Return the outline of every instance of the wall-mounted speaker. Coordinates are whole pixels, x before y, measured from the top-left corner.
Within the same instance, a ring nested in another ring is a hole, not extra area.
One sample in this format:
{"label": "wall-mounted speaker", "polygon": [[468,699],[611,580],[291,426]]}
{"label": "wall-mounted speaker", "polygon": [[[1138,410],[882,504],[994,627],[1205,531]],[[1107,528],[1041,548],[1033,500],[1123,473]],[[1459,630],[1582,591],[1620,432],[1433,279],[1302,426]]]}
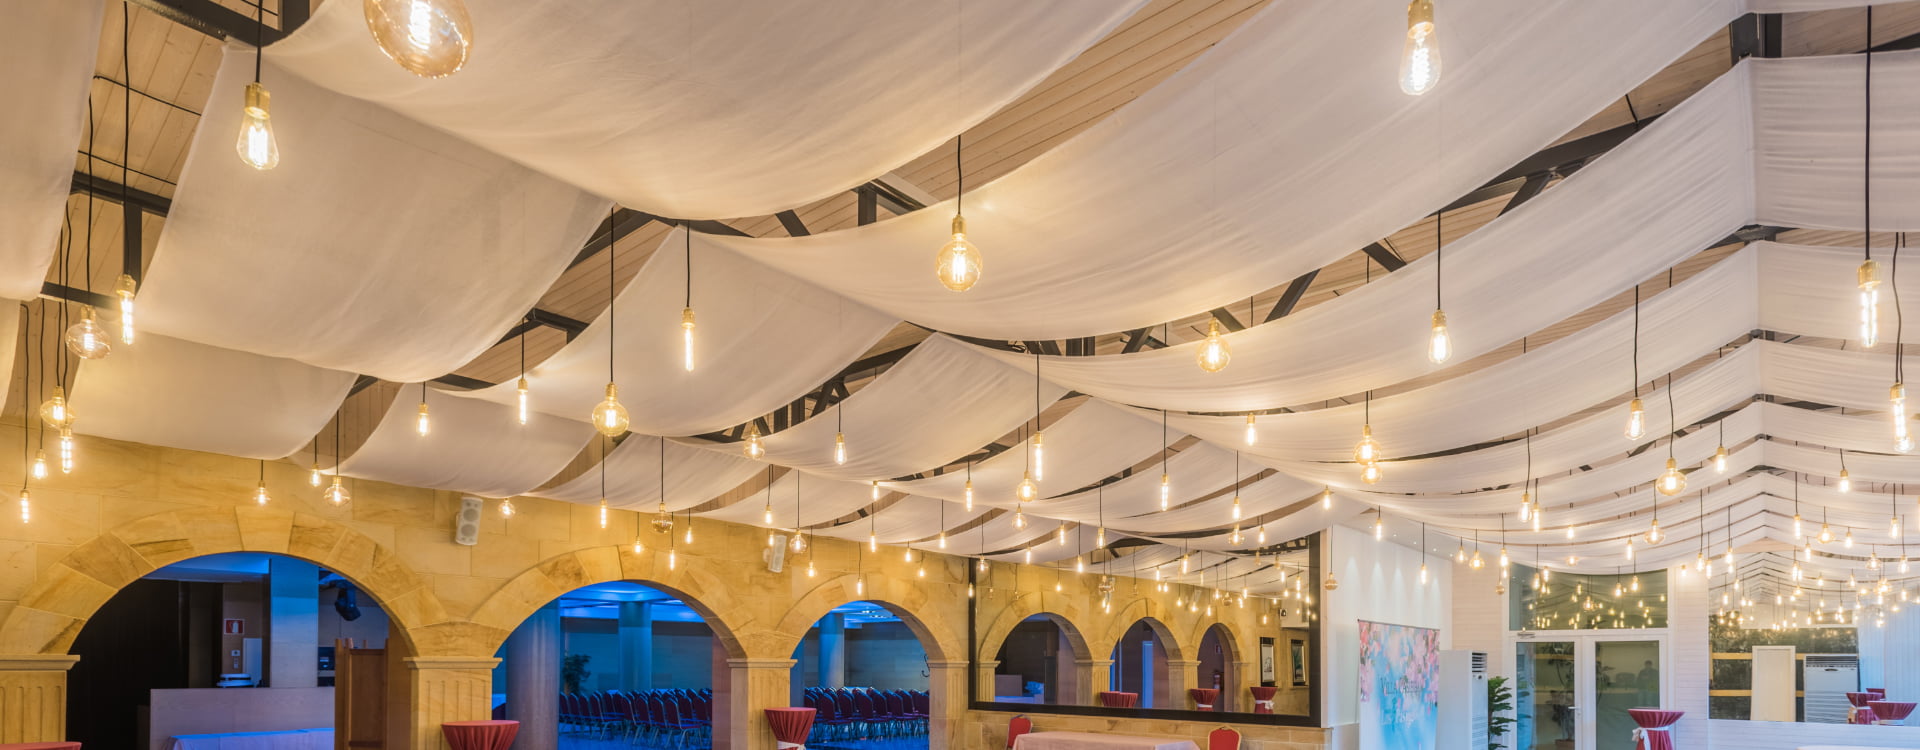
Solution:
{"label": "wall-mounted speaker", "polygon": [[469,546],[477,545],[480,521],[483,513],[484,501],[478,497],[462,496],[460,511],[454,516],[454,541],[459,544]]}

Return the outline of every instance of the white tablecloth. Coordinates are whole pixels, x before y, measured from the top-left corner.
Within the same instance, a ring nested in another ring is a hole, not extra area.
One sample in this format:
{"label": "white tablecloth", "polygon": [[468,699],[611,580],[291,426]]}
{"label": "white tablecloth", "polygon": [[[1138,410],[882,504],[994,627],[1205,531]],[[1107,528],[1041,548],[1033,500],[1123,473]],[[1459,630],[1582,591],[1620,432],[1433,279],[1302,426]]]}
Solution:
{"label": "white tablecloth", "polygon": [[184,735],[173,736],[170,750],[332,750],[334,743],[334,731],[331,727],[282,731]]}
{"label": "white tablecloth", "polygon": [[1199,750],[1194,741],[1162,738],[1075,732],[1057,732],[1033,732],[1018,737],[1014,744],[1014,750]]}

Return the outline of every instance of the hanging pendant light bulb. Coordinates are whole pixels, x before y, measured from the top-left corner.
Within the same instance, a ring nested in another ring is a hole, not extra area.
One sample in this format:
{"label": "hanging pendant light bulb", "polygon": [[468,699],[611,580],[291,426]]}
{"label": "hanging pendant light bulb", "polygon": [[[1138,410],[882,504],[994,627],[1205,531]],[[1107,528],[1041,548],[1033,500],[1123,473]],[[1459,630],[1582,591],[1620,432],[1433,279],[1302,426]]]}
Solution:
{"label": "hanging pendant light bulb", "polygon": [[20,491],[18,498],[18,505],[19,517],[22,523],[29,523],[31,519],[31,498],[29,490],[24,487]]}
{"label": "hanging pendant light bulb", "polygon": [[1541,531],[1543,523],[1543,515],[1542,511],[1535,509],[1531,515],[1531,530],[1536,533]]}
{"label": "hanging pendant light bulb", "polygon": [[1484,566],[1484,562],[1482,558],[1480,550],[1476,548],[1468,564],[1471,570],[1481,570]]}
{"label": "hanging pendant light bulb", "polygon": [[1843,547],[1850,550],[1853,546],[1853,536],[1849,527],[1843,539]]}
{"label": "hanging pendant light bulb", "polygon": [[978,249],[966,237],[966,226],[962,211],[962,203],[964,196],[963,139],[957,135],[955,141],[956,182],[955,215],[951,223],[951,240],[940,249],[936,259],[936,276],[942,285],[954,292],[965,292],[980,280],[983,269],[982,259]]}
{"label": "hanging pendant light bulb", "polygon": [[1423,562],[1420,567],[1419,572],[1419,584],[1424,587],[1429,584],[1429,573],[1427,565]]}
{"label": "hanging pendant light bulb", "polygon": [[58,436],[58,453],[61,472],[65,474],[71,474],[74,468],[76,451],[74,438],[71,427],[61,427]]}
{"label": "hanging pendant light bulb", "polygon": [[974,499],[974,491],[973,484],[969,478],[965,483],[964,488],[964,509],[968,512],[973,511]]}
{"label": "hanging pendant light bulb", "polygon": [[1330,510],[1333,496],[1330,486],[1323,486],[1323,490],[1320,497],[1322,510]]}
{"label": "hanging pendant light bulb", "polygon": [[598,527],[603,530],[608,528],[609,514],[609,508],[607,499],[603,497],[599,499],[598,508]]}
{"label": "hanging pendant light bulb", "polygon": [[846,440],[843,432],[836,432],[834,447],[834,460],[837,465],[845,465],[848,457]]}
{"label": "hanging pendant light bulb", "polygon": [[1713,465],[1717,473],[1724,474],[1727,470],[1728,451],[1722,443],[1717,449],[1712,459]]}
{"label": "hanging pendant light bulb", "polygon": [[1503,570],[1509,568],[1511,560],[1507,548],[1503,546],[1500,550],[1498,561],[1499,567]]}
{"label": "hanging pendant light bulb", "polygon": [[1237,521],[1242,519],[1241,498],[1237,494],[1232,498],[1231,513],[1231,520]]}
{"label": "hanging pendant light bulb", "polygon": [[474,35],[471,18],[462,0],[363,0],[363,11],[367,25],[380,49],[403,68],[420,77],[432,79],[446,77],[459,71],[467,62]]}
{"label": "hanging pendant light bulb", "polygon": [[40,418],[48,428],[57,429],[71,426],[76,419],[76,415],[68,404],[61,386],[55,385],[53,391],[52,396],[42,403],[38,411]]}
{"label": "hanging pendant light bulb", "polygon": [[1202,370],[1209,373],[1219,372],[1229,365],[1231,358],[1230,347],[1224,339],[1218,320],[1210,320],[1207,333],[1204,341],[1196,354],[1197,363]]}
{"label": "hanging pendant light bulb", "polygon": [[250,167],[261,171],[273,169],[280,162],[276,139],[270,121],[270,92],[257,80],[245,86],[241,125],[235,146],[237,155]]}
{"label": "hanging pendant light bulb", "polygon": [[123,273],[116,279],[114,291],[119,301],[121,336],[121,343],[132,346],[136,339],[135,322],[135,300],[137,289],[137,283],[131,275]]}
{"label": "hanging pendant light bulb", "polygon": [[111,340],[104,328],[97,323],[93,308],[89,306],[82,306],[80,320],[66,330],[64,338],[66,347],[76,356],[88,360],[96,360],[108,356],[112,349]]}
{"label": "hanging pendant light bulb", "polygon": [[416,431],[419,436],[426,437],[431,433],[431,425],[429,413],[429,407],[426,400],[426,387],[424,381],[421,386],[422,390],[421,399],[417,409],[416,426]]}
{"label": "hanging pendant light bulb", "polygon": [[1246,445],[1251,446],[1257,444],[1258,436],[1256,422],[1256,415],[1252,414],[1247,414],[1245,422],[1244,440]]}
{"label": "hanging pendant light bulb", "polygon": [[1663,535],[1658,524],[1657,518],[1653,518],[1650,524],[1650,527],[1646,535],[1647,542],[1650,546],[1659,544],[1663,540]]}
{"label": "hanging pendant light bulb", "polygon": [[1645,436],[1646,432],[1645,411],[1643,402],[1637,397],[1631,400],[1629,406],[1629,418],[1625,433],[1627,439],[1638,440]]}
{"label": "hanging pendant light bulb", "polygon": [[1519,507],[1518,516],[1521,521],[1528,521],[1532,516],[1532,507],[1531,496],[1529,492],[1523,490]]}
{"label": "hanging pendant light bulb", "polygon": [[1056,527],[1056,540],[1059,545],[1065,546],[1068,540],[1067,527],[1064,523]]}
{"label": "hanging pendant light bulb", "polygon": [[308,478],[309,485],[316,488],[321,486],[323,474],[318,463],[314,463],[311,468]]}
{"label": "hanging pendant light bulb", "polygon": [[1170,474],[1164,473],[1161,478],[1159,490],[1160,498],[1160,509],[1164,511],[1170,509]]}
{"label": "hanging pendant light bulb", "polygon": [[1878,340],[1878,308],[1880,280],[1878,276],[1878,262],[1868,258],[1857,268],[1857,284],[1859,292],[1860,316],[1860,344],[1865,347],[1874,347]]}
{"label": "hanging pendant light bulb", "polygon": [[1464,564],[1467,559],[1466,551],[1464,545],[1464,540],[1461,540],[1454,557],[1456,564]]}
{"label": "hanging pendant light bulb", "polygon": [[680,324],[683,335],[683,367],[685,371],[690,372],[694,371],[694,345],[695,313],[691,306],[683,308]]}
{"label": "hanging pendant light bulb", "polygon": [[1016,507],[1016,512],[1013,519],[1013,525],[1015,529],[1024,529],[1027,525],[1027,521],[1022,510]]}
{"label": "hanging pendant light bulb", "polygon": [[881,498],[881,488],[877,480],[870,480],[870,500],[877,501]]}
{"label": "hanging pendant light bulb", "polygon": [[1656,489],[1660,494],[1671,497],[1679,494],[1685,491],[1687,484],[1685,474],[1678,470],[1676,460],[1670,456],[1666,463],[1666,470],[1661,474],[1656,483]]}
{"label": "hanging pendant light bulb", "polygon": [[1363,424],[1362,438],[1356,443],[1353,454],[1355,463],[1369,464],[1379,461],[1382,455],[1380,444],[1373,438],[1369,424]]}
{"label": "hanging pendant light bulb", "polygon": [[1631,562],[1634,558],[1635,552],[1634,542],[1632,538],[1629,538],[1626,543],[1625,559]]}
{"label": "hanging pendant light bulb", "polygon": [[500,502],[498,507],[500,515],[507,518],[513,517],[517,510],[515,506],[512,502],[511,498],[503,498]]}
{"label": "hanging pendant light bulb", "polygon": [[31,467],[30,476],[35,480],[43,480],[47,478],[49,474],[49,466],[44,448],[37,451]]}
{"label": "hanging pendant light bulb", "polygon": [[608,437],[617,437],[627,432],[630,424],[628,411],[618,400],[618,385],[610,381],[605,388],[606,398],[596,406],[591,413],[591,421],[599,432]]}
{"label": "hanging pendant light bulb", "polygon": [[1432,0],[1412,0],[1407,9],[1408,25],[1398,77],[1401,90],[1408,95],[1421,95],[1433,89],[1440,77],[1442,68],[1440,52],[1435,35],[1434,8]]}
{"label": "hanging pendant light bulb", "polygon": [[336,473],[332,477],[331,483],[325,493],[325,498],[332,504],[336,506],[345,505],[350,499],[350,494],[342,482],[340,475]]}
{"label": "hanging pendant light bulb", "polygon": [[1383,471],[1381,467],[1377,462],[1363,466],[1361,478],[1364,483],[1370,485],[1379,483],[1383,477]]}
{"label": "hanging pendant light bulb", "polygon": [[1843,467],[1840,470],[1838,478],[1838,488],[1840,492],[1845,493],[1851,492],[1852,484],[1848,470]]}
{"label": "hanging pendant light bulb", "polygon": [[765,455],[765,451],[757,424],[749,423],[745,438],[743,451],[746,456],[753,459],[759,459]]}
{"label": "hanging pendant light bulb", "polygon": [[1372,528],[1374,539],[1380,542],[1384,537],[1384,525],[1383,518],[1377,509],[1376,516]]}
{"label": "hanging pendant light bulb", "polygon": [[530,417],[529,402],[529,383],[524,374],[518,380],[516,385],[517,399],[517,418],[520,425],[527,425]]}
{"label": "hanging pendant light bulb", "polygon": [[1905,390],[1903,383],[1897,381],[1890,387],[1890,410],[1896,449],[1904,454],[1913,450],[1913,441],[1909,431],[1909,417],[1906,406]]}

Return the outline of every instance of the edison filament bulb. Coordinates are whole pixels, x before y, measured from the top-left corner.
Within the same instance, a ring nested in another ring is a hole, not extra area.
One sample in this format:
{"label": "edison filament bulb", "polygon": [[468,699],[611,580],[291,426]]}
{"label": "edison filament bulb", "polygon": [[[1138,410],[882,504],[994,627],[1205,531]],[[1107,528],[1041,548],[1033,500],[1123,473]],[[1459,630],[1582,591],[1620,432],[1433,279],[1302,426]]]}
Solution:
{"label": "edison filament bulb", "polygon": [[603,530],[608,527],[609,510],[607,501],[604,497],[599,500],[598,509],[598,522],[599,528]]}
{"label": "edison filament bulb", "polygon": [[60,469],[63,474],[71,474],[73,470],[75,461],[75,443],[71,427],[61,427],[58,434],[58,453]]}
{"label": "edison filament bulb", "polygon": [[81,307],[81,318],[66,331],[64,338],[66,346],[74,355],[87,360],[101,359],[109,355],[112,349],[112,343],[105,330],[95,319],[94,311],[91,306]]}
{"label": "edison filament bulb", "polygon": [[1436,309],[1431,317],[1431,326],[1428,351],[1428,358],[1432,364],[1445,364],[1451,356],[1451,346],[1445,314],[1442,310]]}
{"label": "edison filament bulb", "polygon": [[1244,436],[1245,444],[1251,446],[1256,444],[1258,437],[1256,425],[1256,416],[1252,414],[1248,414],[1246,418],[1245,431]]}
{"label": "edison filament bulb", "polygon": [[1649,545],[1654,545],[1659,543],[1663,538],[1656,518],[1651,523],[1646,536],[1647,541]]}
{"label": "edison filament bulb", "polygon": [[427,403],[423,401],[418,406],[416,421],[416,430],[417,434],[424,437],[429,435],[431,431],[431,425],[429,413],[429,407]]}
{"label": "edison filament bulb", "polygon": [[1871,347],[1877,345],[1878,333],[1878,301],[1880,281],[1878,277],[1878,262],[1868,258],[1857,268],[1857,284],[1859,292],[1860,316],[1860,341],[1863,347]]}
{"label": "edison filament bulb", "polygon": [[441,78],[459,71],[467,61],[473,39],[472,21],[462,0],[363,0],[363,11],[368,27],[380,49],[403,68],[423,78]]}
{"label": "edison filament bulb", "polygon": [[1033,464],[1032,472],[1034,480],[1039,481],[1044,480],[1044,433],[1036,429],[1031,444]]}
{"label": "edison filament bulb", "polygon": [[248,84],[245,89],[241,125],[235,145],[237,153],[244,163],[257,170],[271,170],[279,163],[279,152],[270,121],[270,94],[262,84],[256,81]]}
{"label": "edison filament bulb", "polygon": [[30,522],[31,516],[31,499],[29,490],[23,487],[20,492],[18,498],[18,505],[19,515],[22,523]]}
{"label": "edison filament bulb", "polygon": [[1164,472],[1161,478],[1159,487],[1160,505],[1162,511],[1170,509],[1170,475]]}
{"label": "edison filament bulb", "polygon": [[1374,438],[1369,424],[1363,424],[1362,438],[1356,443],[1353,454],[1355,463],[1370,464],[1379,461],[1382,456],[1381,446]]}
{"label": "edison filament bulb", "polygon": [[847,461],[847,447],[844,433],[838,431],[835,436],[834,451],[834,460],[837,465],[844,465]]}
{"label": "edison filament bulb", "polygon": [[1016,507],[1016,512],[1013,519],[1013,526],[1017,529],[1024,529],[1027,525],[1027,521],[1022,510]]}
{"label": "edison filament bulb", "polygon": [[41,480],[46,478],[49,474],[49,466],[44,449],[37,451],[31,468],[31,475],[34,480]]}
{"label": "edison filament bulb", "polygon": [[694,343],[695,313],[691,307],[685,307],[683,311],[680,324],[683,331],[683,364],[684,370],[690,372],[694,370]]}
{"label": "edison filament bulb", "polygon": [[1911,451],[1913,447],[1913,443],[1909,430],[1909,417],[1906,406],[1905,390],[1903,383],[1897,382],[1890,387],[1890,412],[1893,424],[1893,431],[1896,449],[1903,453]]}
{"label": "edison filament bulb", "polygon": [[1661,474],[1656,483],[1656,489],[1660,494],[1671,497],[1683,493],[1687,485],[1685,474],[1678,470],[1675,459],[1670,457],[1666,463],[1666,470]]}
{"label": "edison filament bulb", "polygon": [[1833,536],[1829,525],[1823,522],[1821,530],[1817,538],[1820,543],[1824,544],[1833,542]]}
{"label": "edison filament bulb", "polygon": [[1330,509],[1333,496],[1330,486],[1323,486],[1323,491],[1320,497],[1322,510]]}
{"label": "edison filament bulb", "polygon": [[974,497],[974,491],[973,484],[969,478],[964,485],[964,509],[969,512],[973,509]]}
{"label": "edison filament bulb", "polygon": [[1398,77],[1401,90],[1406,94],[1418,96],[1428,92],[1437,84],[1442,70],[1440,51],[1435,36],[1434,7],[1432,0],[1412,0],[1407,7],[1408,25]]}
{"label": "edison filament bulb", "polygon": [[1642,400],[1636,397],[1630,401],[1628,422],[1625,432],[1627,439],[1637,440],[1645,436],[1646,432],[1645,410]]}
{"label": "edison filament bulb", "polygon": [[308,479],[310,486],[317,488],[321,486],[323,475],[319,465],[316,463],[311,467]]}
{"label": "edison filament bulb", "polygon": [[979,279],[982,273],[982,263],[979,251],[966,237],[965,219],[957,214],[951,223],[952,239],[940,249],[936,259],[936,276],[947,289],[957,292],[963,292],[971,288]]}
{"label": "edison filament bulb", "polygon": [[1720,473],[1724,474],[1727,470],[1728,453],[1725,445],[1720,445],[1713,456],[1712,460],[1716,473]]}
{"label": "edison filament bulb", "polygon": [[881,496],[881,488],[877,480],[870,480],[870,499],[877,502]]}
{"label": "edison filament bulb", "polygon": [[1427,566],[1424,562],[1420,567],[1419,572],[1419,582],[1423,587],[1429,583],[1429,574]]}
{"label": "edison filament bulb", "polygon": [[270,500],[270,496],[267,488],[263,481],[257,485],[254,495],[254,499],[257,505],[264,506],[268,504]]}
{"label": "edison filament bulb", "polygon": [[1377,513],[1375,520],[1372,526],[1373,535],[1376,541],[1382,540],[1384,533],[1384,525],[1383,520]]}
{"label": "edison filament bulb", "polygon": [[1361,478],[1364,483],[1369,485],[1376,484],[1382,480],[1383,476],[1383,471],[1381,467],[1378,463],[1369,463],[1364,466],[1361,473]]}
{"label": "edison filament bulb", "polygon": [[595,429],[606,437],[617,437],[627,432],[630,424],[627,409],[618,402],[618,385],[609,381],[605,390],[606,398],[594,407],[590,416]]}
{"label": "edison filament bulb", "polygon": [[510,518],[515,514],[516,509],[510,498],[503,498],[499,505],[499,511],[502,516]]}
{"label": "edison filament bulb", "polygon": [[524,374],[518,379],[516,387],[517,395],[517,418],[520,425],[528,424],[530,412],[529,407],[529,383]]}
{"label": "edison filament bulb", "polygon": [[1196,354],[1197,363],[1203,371],[1211,373],[1221,371],[1230,363],[1231,357],[1230,347],[1224,339],[1218,320],[1209,320],[1208,332],[1203,343]]}
{"label": "edison filament bulb", "polygon": [[39,416],[47,427],[57,429],[71,426],[77,416],[68,404],[61,386],[55,385],[53,391],[52,396],[42,403],[38,410]]}
{"label": "edison filament bulb", "polygon": [[765,451],[757,424],[749,423],[744,443],[743,451],[746,456],[753,459],[759,459],[765,455]]}
{"label": "edison filament bulb", "polygon": [[1526,521],[1531,518],[1532,508],[1530,493],[1523,491],[1520,501],[1518,514],[1521,521]]}
{"label": "edison filament bulb", "polygon": [[324,494],[328,501],[336,506],[344,504],[350,500],[350,495],[343,484],[340,475],[334,474],[330,485]]}
{"label": "edison filament bulb", "polygon": [[137,289],[137,283],[131,275],[123,273],[116,280],[114,289],[120,312],[121,340],[123,344],[133,345],[136,335],[134,322],[135,314],[135,300]]}

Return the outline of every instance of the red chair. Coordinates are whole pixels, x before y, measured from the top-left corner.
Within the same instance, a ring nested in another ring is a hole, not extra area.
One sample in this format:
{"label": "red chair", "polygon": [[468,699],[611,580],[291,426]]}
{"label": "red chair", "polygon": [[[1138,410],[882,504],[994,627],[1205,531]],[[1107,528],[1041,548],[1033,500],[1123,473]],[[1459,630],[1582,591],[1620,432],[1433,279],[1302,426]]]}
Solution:
{"label": "red chair", "polygon": [[1011,750],[1014,746],[1017,738],[1032,731],[1032,721],[1024,715],[1017,715],[1010,720],[1006,749]]}
{"label": "red chair", "polygon": [[1231,728],[1222,726],[1209,733],[1207,741],[1207,750],[1239,750],[1241,743],[1241,733]]}

